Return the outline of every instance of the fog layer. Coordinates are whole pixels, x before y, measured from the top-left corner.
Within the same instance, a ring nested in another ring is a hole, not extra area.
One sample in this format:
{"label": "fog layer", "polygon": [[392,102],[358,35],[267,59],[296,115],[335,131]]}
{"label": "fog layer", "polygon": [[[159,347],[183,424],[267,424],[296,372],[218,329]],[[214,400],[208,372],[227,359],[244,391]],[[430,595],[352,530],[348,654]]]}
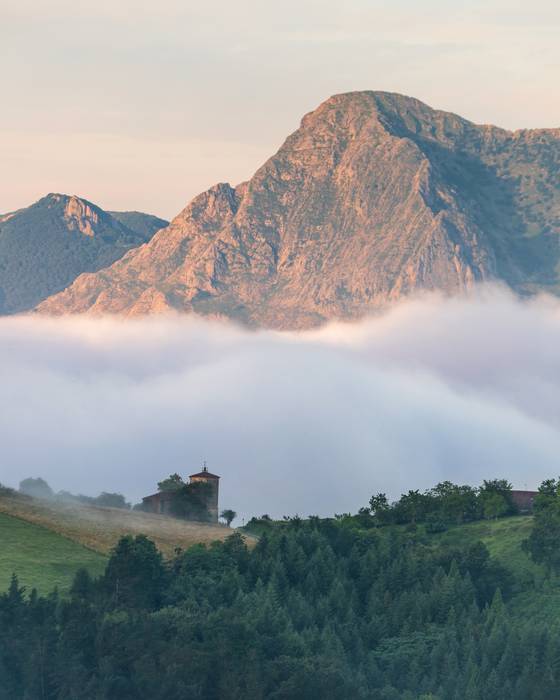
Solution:
{"label": "fog layer", "polygon": [[250,332],[225,323],[186,317],[160,317],[138,320],[28,317],[0,319],[0,481],[14,486],[25,476],[43,476],[53,488],[78,492],[121,491],[134,501],[156,490],[156,482],[173,471],[186,475],[199,470],[204,459],[221,478],[221,504],[244,514],[326,514],[356,510],[380,489],[394,497],[407,488],[426,488],[444,479],[477,485],[484,478],[507,477],[519,488],[531,488],[560,470],[560,303],[547,297],[521,303],[501,290],[487,289],[465,300],[428,296],[400,304],[383,315],[355,324],[333,324],[317,331],[302,333]]}

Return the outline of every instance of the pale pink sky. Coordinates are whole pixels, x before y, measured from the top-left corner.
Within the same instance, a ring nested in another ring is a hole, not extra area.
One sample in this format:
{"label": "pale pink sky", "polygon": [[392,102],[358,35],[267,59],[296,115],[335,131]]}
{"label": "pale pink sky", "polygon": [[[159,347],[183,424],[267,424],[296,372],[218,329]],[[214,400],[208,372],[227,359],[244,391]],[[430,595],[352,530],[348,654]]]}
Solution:
{"label": "pale pink sky", "polygon": [[206,3],[183,0],[49,0],[0,0],[0,214],[27,205],[50,191],[79,194],[108,209],[140,209],[171,218],[196,194],[217,181],[237,182],[248,178],[298,124],[301,116],[333,93],[359,89],[383,89],[416,96],[433,106],[454,111],[477,122],[491,122],[509,128],[560,126],[560,5],[554,0],[421,0],[282,0],[216,0]]}

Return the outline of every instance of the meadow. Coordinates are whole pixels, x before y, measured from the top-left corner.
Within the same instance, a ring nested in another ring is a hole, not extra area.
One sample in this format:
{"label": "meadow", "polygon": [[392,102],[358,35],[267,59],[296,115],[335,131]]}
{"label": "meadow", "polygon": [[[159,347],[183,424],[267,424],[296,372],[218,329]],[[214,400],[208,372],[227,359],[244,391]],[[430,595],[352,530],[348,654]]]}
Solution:
{"label": "meadow", "polygon": [[[15,494],[10,496],[0,496],[0,591],[5,590],[9,584],[12,573],[16,573],[21,583],[28,588],[36,587],[45,595],[57,586],[61,592],[67,591],[74,574],[79,568],[84,567],[94,576],[102,573],[109,553],[122,536],[146,534],[167,558],[174,556],[177,550],[187,548],[194,544],[205,544],[224,539],[233,532],[225,526],[187,522],[158,515],[120,509],[60,503],[20,497]],[[255,541],[249,536],[249,542]]]}
{"label": "meadow", "polygon": [[85,568],[93,575],[100,575],[104,569],[107,559],[104,555],[89,549],[59,534],[39,525],[10,516],[0,512],[0,591],[6,590],[9,586],[12,574],[16,574],[20,583],[29,591],[34,587],[42,594],[47,596],[56,586],[62,594],[68,591],[75,573],[80,568]]}

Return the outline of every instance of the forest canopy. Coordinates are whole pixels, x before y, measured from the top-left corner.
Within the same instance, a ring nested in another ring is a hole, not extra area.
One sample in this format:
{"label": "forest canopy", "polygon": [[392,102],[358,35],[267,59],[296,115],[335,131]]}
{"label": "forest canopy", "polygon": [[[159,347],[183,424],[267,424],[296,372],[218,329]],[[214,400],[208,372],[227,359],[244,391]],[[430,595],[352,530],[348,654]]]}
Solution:
{"label": "forest canopy", "polygon": [[[412,491],[391,506],[378,494],[371,500],[369,509],[354,516],[272,519],[266,515],[254,521],[261,528],[257,544],[249,549],[240,531],[209,546],[195,545],[166,562],[151,540],[142,535],[122,538],[112,552],[104,574],[93,580],[84,569],[76,575],[69,597],[61,599],[55,591],[44,599],[19,587],[16,577],[0,602],[0,700],[149,700],[289,700],[367,698],[386,700],[549,700],[560,695],[560,638],[556,619],[542,619],[537,626],[530,617],[516,614],[509,602],[522,584],[476,539],[449,541],[429,528],[434,512],[455,528],[470,527],[450,523],[496,515],[484,514],[484,499],[502,489],[507,504],[507,483],[486,482],[475,494],[445,482],[420,498]],[[559,483],[542,487],[542,504],[558,497]],[[524,596],[531,595],[531,587],[525,582]]]}

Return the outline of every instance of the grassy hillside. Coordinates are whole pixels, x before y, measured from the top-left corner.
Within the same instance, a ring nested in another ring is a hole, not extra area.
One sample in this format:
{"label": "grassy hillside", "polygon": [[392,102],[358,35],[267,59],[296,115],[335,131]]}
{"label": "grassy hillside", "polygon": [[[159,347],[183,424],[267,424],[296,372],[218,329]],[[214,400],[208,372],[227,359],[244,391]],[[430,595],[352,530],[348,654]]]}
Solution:
{"label": "grassy hillside", "polygon": [[21,498],[17,497],[0,497],[0,513],[4,513],[47,528],[97,552],[107,554],[120,538],[127,534],[144,534],[154,541],[160,550],[167,556],[171,556],[177,547],[184,548],[197,543],[205,543],[225,539],[233,531],[223,526],[195,523],[178,520],[159,515],[119,509],[78,505],[59,504],[41,500]]}
{"label": "grassy hillside", "polygon": [[462,547],[479,540],[486,544],[491,556],[512,572],[514,579],[513,597],[510,603],[511,610],[519,615],[536,619],[545,619],[560,618],[560,580],[556,576],[547,577],[543,567],[534,563],[522,548],[522,543],[530,534],[533,518],[517,516],[490,521],[485,520],[455,527],[440,535],[430,536],[453,546]]}
{"label": "grassy hillside", "polygon": [[533,581],[535,576],[540,576],[542,570],[531,561],[527,554],[522,550],[521,543],[530,533],[532,525],[532,517],[509,517],[496,520],[482,520],[460,526],[453,527],[441,535],[434,536],[439,540],[449,545],[461,547],[480,540],[487,546],[492,556],[509,569],[523,582]]}
{"label": "grassy hillside", "polygon": [[67,591],[77,570],[82,567],[88,569],[92,575],[99,575],[104,569],[106,557],[41,526],[5,514],[0,512],[0,592],[8,587],[12,573],[16,573],[21,584],[29,590],[34,587],[41,593],[46,595],[56,587],[62,592]]}
{"label": "grassy hillside", "polygon": [[127,511],[119,509],[57,504],[13,495],[0,497],[0,590],[5,589],[14,570],[21,578],[21,582],[29,587],[36,586],[45,594],[57,584],[61,590],[66,590],[76,570],[83,566],[95,574],[103,570],[106,555],[121,537],[128,534],[146,534],[166,556],[172,556],[177,548],[184,549],[194,544],[226,539],[233,531],[223,526],[190,523],[158,515]]}

